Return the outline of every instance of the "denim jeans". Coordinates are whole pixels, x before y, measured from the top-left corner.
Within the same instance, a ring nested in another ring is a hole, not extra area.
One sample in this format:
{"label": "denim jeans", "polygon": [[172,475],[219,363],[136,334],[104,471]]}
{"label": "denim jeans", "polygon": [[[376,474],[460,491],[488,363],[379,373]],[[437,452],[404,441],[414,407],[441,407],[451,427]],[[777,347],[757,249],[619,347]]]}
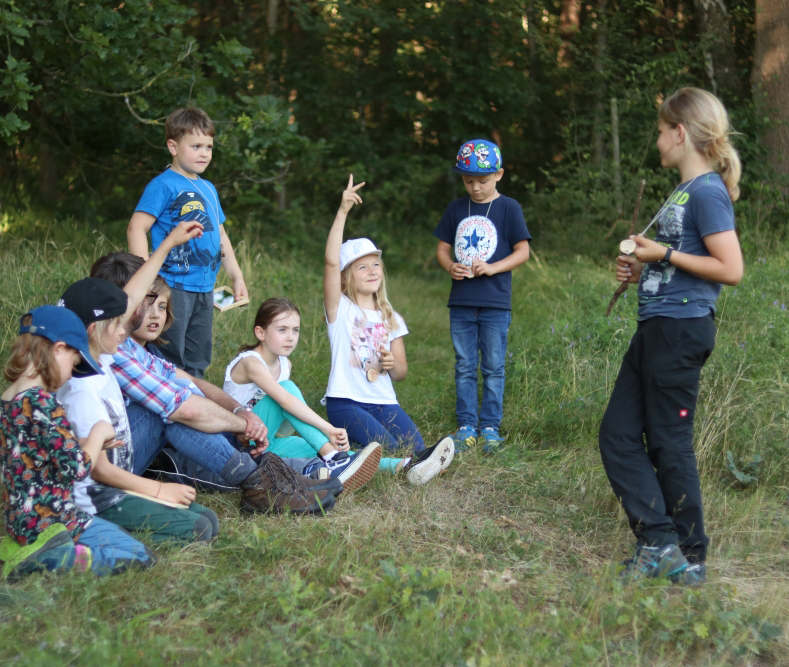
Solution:
{"label": "denim jeans", "polygon": [[203,378],[206,370],[211,361],[212,353],[213,292],[192,292],[171,288],[170,304],[174,315],[174,319],[166,337],[168,342],[161,345],[160,350],[166,359],[196,378]]}
{"label": "denim jeans", "polygon": [[[455,373],[456,393],[456,411],[458,425],[476,428],[494,427],[498,430],[502,419],[505,378],[505,360],[511,312],[506,309],[457,306],[451,306],[450,311],[450,331],[456,357]],[[478,413],[478,396],[477,373],[478,364],[481,369],[483,380],[483,392],[481,406]]]}
{"label": "denim jeans", "polygon": [[44,551],[25,569],[26,573],[43,569],[49,571],[65,571],[73,568],[75,561],[77,544],[90,547],[92,560],[91,569],[96,575],[116,574],[135,566],[146,568],[155,564],[156,559],[152,552],[123,529],[94,515],[93,521],[82,533],[77,542],[68,541],[63,545]]}
{"label": "denim jeans", "polygon": [[141,475],[167,443],[187,457],[209,471],[221,475],[230,483],[236,486],[257,468],[249,455],[237,451],[230,441],[228,435],[219,433],[205,433],[179,423],[165,424],[159,415],[133,401],[127,408],[127,412],[132,438],[134,453],[133,474]]}
{"label": "denim jeans", "polygon": [[370,404],[357,402],[350,399],[327,397],[326,402],[328,421],[334,425],[346,429],[350,440],[364,447],[372,442],[379,442],[385,451],[406,445],[413,445],[416,453],[421,452],[425,447],[421,434],[412,420],[398,404]]}

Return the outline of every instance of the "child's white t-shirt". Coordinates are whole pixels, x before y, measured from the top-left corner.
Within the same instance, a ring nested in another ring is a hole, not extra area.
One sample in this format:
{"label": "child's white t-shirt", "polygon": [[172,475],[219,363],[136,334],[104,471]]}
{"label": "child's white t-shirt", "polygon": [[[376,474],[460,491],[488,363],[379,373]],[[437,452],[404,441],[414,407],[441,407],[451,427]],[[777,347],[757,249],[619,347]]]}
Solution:
{"label": "child's white t-shirt", "polygon": [[[265,365],[265,362],[260,354],[254,350],[248,350],[237,355],[228,365],[226,369],[223,390],[244,407],[251,407],[266,394],[257,384],[253,383],[237,384],[232,380],[231,373],[235,366],[241,359],[249,357],[254,357]],[[280,372],[277,383],[284,382],[290,378],[290,364],[287,357],[279,356]]]}
{"label": "child's white t-shirt", "polygon": [[[116,439],[125,442],[122,446],[106,451],[109,461],[120,468],[133,473],[133,452],[130,429],[123,396],[117,381],[110,367],[113,362],[113,355],[101,355],[98,361],[105,373],[84,378],[73,378],[57,391],[57,397],[66,410],[66,414],[78,439],[87,438],[93,426],[99,421],[104,420],[112,424],[116,433]],[[125,497],[125,493],[119,489],[99,484],[90,476],[74,484],[74,500],[77,507],[91,514],[103,511],[116,504]]]}
{"label": "child's white t-shirt", "polygon": [[[383,368],[378,351],[381,344],[391,350],[391,341],[407,334],[408,330],[402,317],[395,312],[396,330],[387,333],[380,311],[364,309],[353,303],[347,296],[341,295],[335,322],[327,324],[332,357],[332,363],[326,397],[350,399],[359,402],[373,404],[398,404],[390,375]],[[376,377],[375,381],[370,381],[367,377]]]}

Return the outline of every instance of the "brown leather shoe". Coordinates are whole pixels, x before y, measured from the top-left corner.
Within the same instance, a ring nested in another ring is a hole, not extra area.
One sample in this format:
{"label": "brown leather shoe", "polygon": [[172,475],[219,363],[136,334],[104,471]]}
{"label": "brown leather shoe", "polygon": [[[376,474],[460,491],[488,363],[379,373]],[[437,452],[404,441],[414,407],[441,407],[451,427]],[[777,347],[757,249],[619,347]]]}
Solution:
{"label": "brown leather shoe", "polygon": [[312,491],[302,488],[298,483],[295,473],[289,468],[275,455],[266,452],[262,455],[259,467],[242,484],[241,510],[249,512],[280,512],[288,510],[296,514],[316,514],[331,509],[336,498],[326,490]]}

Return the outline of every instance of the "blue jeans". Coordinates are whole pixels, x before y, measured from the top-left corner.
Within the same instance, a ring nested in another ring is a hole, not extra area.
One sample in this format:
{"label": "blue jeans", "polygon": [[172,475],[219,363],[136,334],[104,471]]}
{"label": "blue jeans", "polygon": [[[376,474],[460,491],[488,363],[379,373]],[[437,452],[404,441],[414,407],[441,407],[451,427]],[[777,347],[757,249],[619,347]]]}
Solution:
{"label": "blue jeans", "polygon": [[179,423],[165,424],[159,415],[149,410],[138,403],[133,402],[126,407],[132,438],[134,453],[133,473],[139,476],[143,473],[167,443],[186,457],[208,470],[221,476],[232,485],[237,486],[253,472],[257,467],[248,454],[237,451],[228,438],[233,436],[217,433],[205,433]]}
{"label": "blue jeans", "polygon": [[145,568],[155,565],[156,559],[152,552],[123,529],[96,516],[76,543],[69,541],[63,545],[42,552],[27,569],[30,572],[41,569],[49,571],[63,571],[73,569],[77,544],[89,547],[91,551],[92,561],[91,569],[96,575],[117,574],[134,566]]}
{"label": "blue jeans", "polygon": [[[452,306],[450,310],[450,332],[456,356],[455,374],[456,392],[456,411],[458,425],[476,428],[494,427],[498,430],[502,419],[505,378],[505,360],[511,313],[508,309]],[[477,368],[479,364],[483,379],[482,403],[478,413],[478,399]]]}
{"label": "blue jeans", "polygon": [[379,442],[385,450],[391,450],[404,445],[413,445],[415,453],[421,452],[425,447],[421,434],[412,420],[398,404],[369,404],[357,402],[350,399],[327,397],[326,402],[328,421],[337,427],[346,428],[350,440],[364,447],[371,442]]}

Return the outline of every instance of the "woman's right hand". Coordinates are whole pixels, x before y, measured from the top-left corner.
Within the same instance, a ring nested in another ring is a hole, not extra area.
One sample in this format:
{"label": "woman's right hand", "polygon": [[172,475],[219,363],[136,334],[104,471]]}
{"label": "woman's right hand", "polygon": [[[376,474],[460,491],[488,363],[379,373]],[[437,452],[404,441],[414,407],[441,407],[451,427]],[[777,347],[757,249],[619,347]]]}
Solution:
{"label": "woman's right hand", "polygon": [[95,423],[91,429],[88,437],[91,438],[95,437],[99,439],[104,443],[102,448],[107,449],[112,448],[112,443],[116,442],[116,432],[112,425],[107,420],[102,420]]}
{"label": "woman's right hand", "polygon": [[616,277],[617,281],[621,282],[638,283],[643,266],[634,256],[620,255],[616,259]]}
{"label": "woman's right hand", "polygon": [[186,485],[173,483],[162,483],[157,496],[158,499],[165,500],[172,503],[189,505],[196,500],[196,490],[192,487]]}
{"label": "woman's right hand", "polygon": [[330,442],[334,447],[340,451],[349,451],[349,445],[347,431],[342,428],[332,427],[327,434]]}
{"label": "woman's right hand", "polygon": [[348,213],[354,204],[362,204],[362,198],[357,194],[357,190],[361,188],[365,185],[365,181],[355,186],[353,184],[353,176],[351,173],[347,187],[342,194],[342,198],[340,206],[340,211],[346,214]]}

